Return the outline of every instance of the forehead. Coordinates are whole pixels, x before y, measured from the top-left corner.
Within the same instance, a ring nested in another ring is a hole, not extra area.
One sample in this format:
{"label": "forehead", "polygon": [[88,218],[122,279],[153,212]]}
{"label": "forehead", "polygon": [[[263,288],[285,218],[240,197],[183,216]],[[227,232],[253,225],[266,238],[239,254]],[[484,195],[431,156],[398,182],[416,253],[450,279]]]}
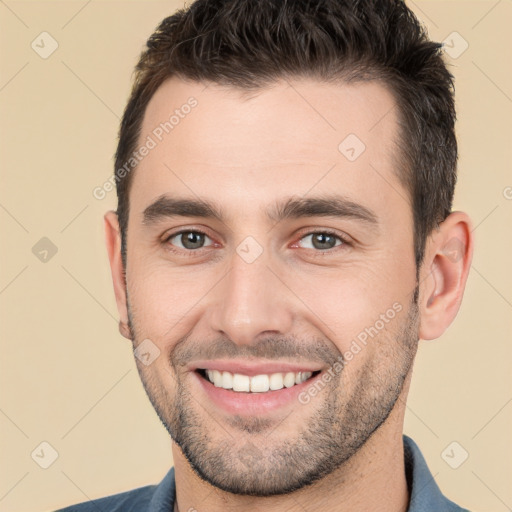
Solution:
{"label": "forehead", "polygon": [[130,193],[131,212],[142,212],[145,206],[163,194],[192,197],[198,196],[230,205],[239,212],[253,213],[265,203],[271,204],[280,197],[303,196],[310,192],[327,193],[336,192],[383,209],[388,201],[408,197],[397,178],[398,140],[397,108],[393,96],[381,83],[374,81],[353,84],[320,82],[308,79],[281,81],[269,87],[249,93],[232,87],[184,81],[175,77],[168,80],[156,91],[145,112],[138,147],[145,145],[150,148],[137,166]]}

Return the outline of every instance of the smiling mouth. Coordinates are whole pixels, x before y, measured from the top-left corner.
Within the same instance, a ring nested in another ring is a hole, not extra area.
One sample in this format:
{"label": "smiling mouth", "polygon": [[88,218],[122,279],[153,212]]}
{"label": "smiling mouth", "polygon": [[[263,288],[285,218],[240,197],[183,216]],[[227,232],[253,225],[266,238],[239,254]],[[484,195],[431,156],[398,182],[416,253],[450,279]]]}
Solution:
{"label": "smiling mouth", "polygon": [[286,388],[290,388],[313,378],[320,373],[320,370],[312,372],[311,371],[301,372],[288,372],[265,374],[251,376],[225,371],[201,369],[197,369],[196,373],[216,387],[236,392],[249,393],[263,393],[271,391],[277,391]]}

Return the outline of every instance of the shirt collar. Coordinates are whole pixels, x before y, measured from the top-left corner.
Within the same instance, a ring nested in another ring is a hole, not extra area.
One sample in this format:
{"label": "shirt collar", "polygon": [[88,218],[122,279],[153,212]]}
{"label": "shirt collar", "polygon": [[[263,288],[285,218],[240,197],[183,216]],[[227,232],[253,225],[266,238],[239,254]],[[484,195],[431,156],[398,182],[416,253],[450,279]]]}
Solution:
{"label": "shirt collar", "polygon": [[429,512],[433,511],[454,512],[463,512],[464,510],[448,499],[442,494],[430,471],[424,458],[419,448],[412,439],[405,435],[403,436],[404,450],[404,457],[406,477],[410,495],[410,499],[408,512]]}

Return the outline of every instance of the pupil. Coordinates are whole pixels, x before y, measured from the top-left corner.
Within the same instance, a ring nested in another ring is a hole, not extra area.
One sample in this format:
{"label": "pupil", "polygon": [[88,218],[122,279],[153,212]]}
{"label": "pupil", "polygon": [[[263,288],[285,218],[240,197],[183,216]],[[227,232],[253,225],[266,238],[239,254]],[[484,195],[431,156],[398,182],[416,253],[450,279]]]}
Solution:
{"label": "pupil", "polygon": [[204,235],[200,233],[193,232],[190,232],[182,234],[182,242],[183,246],[189,249],[193,249],[200,248],[204,240]]}
{"label": "pupil", "polygon": [[313,240],[313,244],[315,248],[322,249],[328,249],[334,247],[335,243],[335,240],[333,236],[328,234],[322,233],[318,233],[314,235]]}

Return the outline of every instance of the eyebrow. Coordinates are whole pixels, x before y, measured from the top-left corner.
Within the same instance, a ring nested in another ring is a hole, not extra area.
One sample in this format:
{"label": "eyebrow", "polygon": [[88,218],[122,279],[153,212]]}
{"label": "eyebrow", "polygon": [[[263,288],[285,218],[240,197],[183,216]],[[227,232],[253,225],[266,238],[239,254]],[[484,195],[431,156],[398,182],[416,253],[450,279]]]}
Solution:
{"label": "eyebrow", "polygon": [[[378,219],[376,214],[368,208],[339,195],[326,195],[319,197],[311,197],[291,198],[276,203],[266,214],[269,221],[278,222],[288,219],[295,219],[318,216],[323,217],[348,218],[357,220],[374,226],[378,226]],[[173,198],[167,195],[162,195],[145,209],[143,213],[143,224],[149,226],[167,218],[178,217],[198,217],[217,220],[223,223],[227,222],[221,206],[216,203],[200,199]]]}

